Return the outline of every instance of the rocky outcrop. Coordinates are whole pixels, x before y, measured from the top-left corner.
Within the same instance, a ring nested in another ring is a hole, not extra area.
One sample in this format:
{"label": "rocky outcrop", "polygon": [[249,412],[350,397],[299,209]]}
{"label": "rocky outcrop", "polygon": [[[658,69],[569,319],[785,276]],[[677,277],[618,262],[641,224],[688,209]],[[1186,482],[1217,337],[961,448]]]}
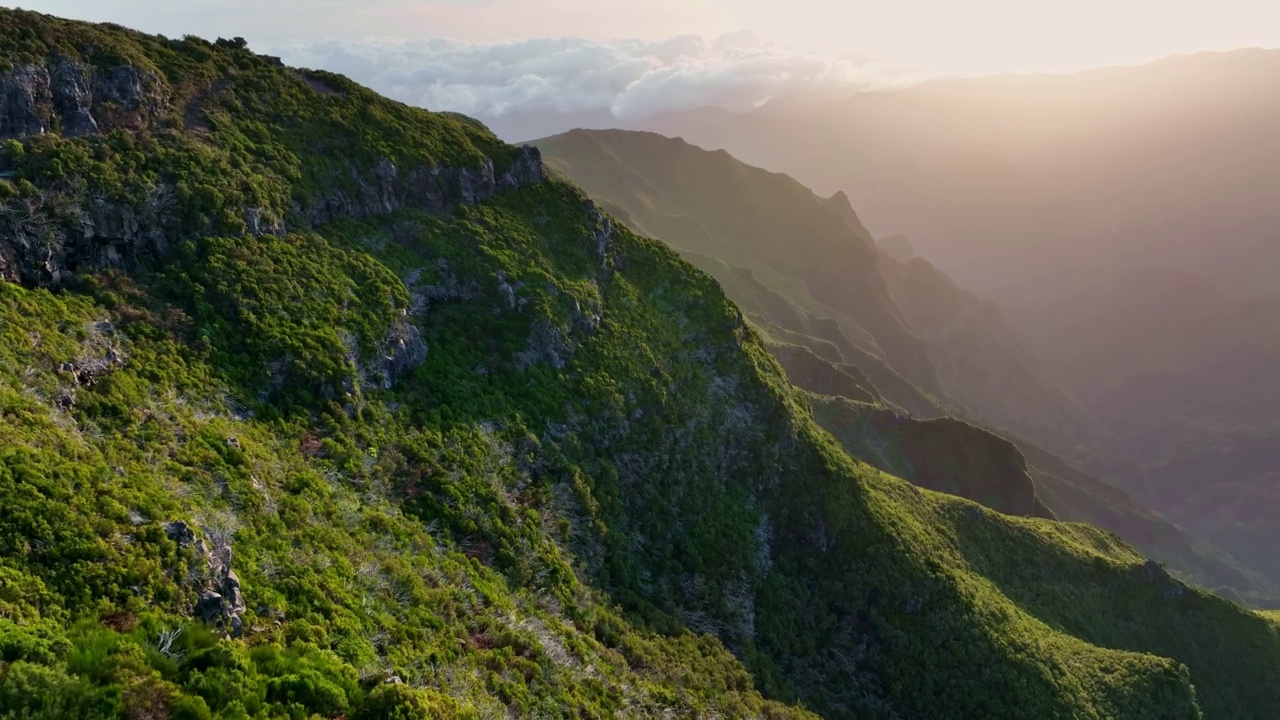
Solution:
{"label": "rocky outcrop", "polygon": [[819,357],[808,348],[785,343],[769,342],[768,349],[784,369],[790,382],[796,386],[816,394],[843,398],[864,403],[879,403],[881,399],[874,386],[856,366],[832,363]]}
{"label": "rocky outcrop", "polygon": [[86,268],[105,269],[132,267],[144,255],[156,256],[166,252],[171,238],[178,237],[179,225],[172,187],[157,184],[149,189],[141,202],[135,204],[98,197],[49,192],[12,199],[0,205],[0,279],[36,286],[58,287],[72,274]]}
{"label": "rocky outcrop", "polygon": [[[162,184],[151,187],[139,203],[126,203],[103,198],[48,192],[32,197],[17,198],[0,205],[0,279],[41,287],[58,287],[72,274],[86,270],[128,269],[147,257],[162,257],[181,234],[173,188]],[[358,192],[338,190],[316,196],[308,206],[294,205],[291,222],[304,227],[316,227],[339,218],[360,218],[412,208],[438,213],[451,212],[457,205],[482,203],[500,192],[543,181],[545,175],[538,149],[526,146],[518,150],[511,166],[499,173],[488,157],[477,168],[424,166],[405,172],[383,157],[367,173],[351,170]],[[289,226],[268,209],[253,206],[241,212],[248,234],[284,234]]]}
{"label": "rocky outcrop", "polygon": [[417,326],[406,320],[403,320],[394,324],[385,343],[379,370],[382,387],[387,390],[394,385],[397,380],[424,363],[428,355],[428,348]]}
{"label": "rocky outcrop", "polygon": [[613,227],[612,220],[598,208],[593,201],[587,200],[587,208],[593,226],[591,230],[596,246],[596,250],[601,269],[607,271],[610,267],[610,254],[613,243]]}
{"label": "rocky outcrop", "polygon": [[312,227],[319,226],[338,218],[360,218],[411,208],[439,213],[447,212],[462,204],[479,204],[501,192],[541,182],[545,176],[540,151],[528,145],[518,149],[510,167],[497,173],[493,161],[486,157],[476,168],[423,165],[406,170],[397,166],[386,158],[382,158],[368,171],[351,170],[355,189],[337,189],[315,195],[306,204],[294,203],[293,212],[299,222]]}
{"label": "rocky outcrop", "polygon": [[204,622],[219,628],[232,637],[241,637],[244,627],[242,617],[247,608],[239,578],[231,566],[232,554],[229,538],[223,538],[221,542],[211,538],[209,543],[199,536],[192,525],[182,520],[174,520],[164,525],[164,531],[167,537],[185,550],[189,550],[206,572],[196,572],[193,576],[193,581],[197,586],[197,601],[192,610],[192,615]]}
{"label": "rocky outcrop", "polygon": [[525,350],[516,355],[515,364],[521,371],[539,363],[543,363],[560,370],[572,359],[577,347],[562,330],[546,318],[538,318],[532,325]]}
{"label": "rocky outcrop", "polygon": [[[1022,453],[1012,442],[979,427],[948,417],[926,420],[915,420],[883,407],[826,396],[811,396],[810,401],[816,420],[836,437],[851,456],[922,487],[966,498],[1008,515],[1054,518],[1053,514],[1039,498]],[[980,512],[972,517],[980,519]]]}
{"label": "rocky outcrop", "polygon": [[[163,256],[171,243],[183,237],[173,186],[159,182],[129,202],[84,192],[73,181],[62,187],[41,189],[0,203],[0,279],[36,286],[58,287],[72,274],[85,270],[134,267],[144,258]],[[503,191],[541,182],[546,175],[539,150],[526,145],[516,151],[500,170],[488,156],[472,167],[454,167],[428,163],[404,168],[383,157],[368,167],[350,167],[348,177],[336,177],[330,188],[288,208],[245,207],[239,211],[247,234],[283,234],[292,227],[317,227],[339,218],[361,218],[411,208],[445,214],[460,205],[481,203]],[[89,136],[117,129],[138,130],[152,124],[172,106],[169,90],[155,73],[129,65],[100,67],[53,55],[44,62],[16,66],[0,73],[0,141],[56,133],[69,137]],[[11,175],[15,168],[0,168]]]}
{"label": "rocky outcrop", "polygon": [[242,616],[247,607],[241,590],[240,580],[234,571],[228,568],[216,590],[205,590],[200,592],[198,601],[193,612],[195,616],[206,623],[220,627],[232,637],[242,637],[244,628]]}
{"label": "rocky outcrop", "polygon": [[74,137],[94,134],[119,127],[137,129],[151,121],[170,104],[167,89],[156,74],[130,65],[119,65],[105,68],[92,66],[62,57],[51,57],[45,63],[20,65],[0,74],[0,139],[20,138],[52,132]]}

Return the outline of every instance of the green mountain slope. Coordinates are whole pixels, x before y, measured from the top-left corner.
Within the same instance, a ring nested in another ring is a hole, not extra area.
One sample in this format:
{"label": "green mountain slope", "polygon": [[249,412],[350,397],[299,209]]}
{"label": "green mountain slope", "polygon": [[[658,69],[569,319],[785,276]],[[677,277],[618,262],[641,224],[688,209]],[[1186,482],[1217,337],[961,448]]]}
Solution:
{"label": "green mountain slope", "polygon": [[876,271],[874,246],[851,232],[843,218],[833,212],[795,214],[795,207],[813,195],[809,190],[785,177],[746,167],[726,153],[688,152],[684,144],[654,135],[616,131],[574,132],[534,143],[554,160],[553,165],[598,196],[623,206],[638,225],[656,237],[664,238],[680,249],[727,260],[732,264],[770,272],[800,282],[818,302],[834,307],[875,341],[875,346],[893,366],[926,392],[938,390],[937,377],[924,344],[909,330],[893,304],[881,275]]}
{"label": "green mountain slope", "polygon": [[[987,423],[1006,427],[1062,453],[1076,452],[1080,445],[1106,450],[1106,434],[1076,404],[1055,388],[998,314],[959,289],[925,263],[898,261],[879,251],[842,193],[822,200],[792,178],[745,165],[722,151],[708,152],[679,140],[636,131],[575,131],[536,142],[555,166],[594,195],[624,209],[634,226],[679,248],[752,270],[762,282],[803,305],[815,316],[835,318],[841,327],[855,326],[876,340],[877,345],[860,348],[883,357],[889,366],[923,391]],[[910,346],[911,352],[888,350]]]}
{"label": "green mountain slope", "polygon": [[473,122],[396,105],[336,77],[290,71],[231,42],[174,41],[4,9],[0,15],[5,90],[3,214],[25,230],[0,236],[9,280],[0,294],[0,717],[339,718],[724,716],[823,717],[1269,718],[1280,704],[1280,637],[1272,620],[1183,585],[1108,534],[1086,526],[1004,516],[906,483],[849,458],[816,423],[759,338],[713,280],[661,245],[617,226],[571,184],[544,177],[536,152],[503,146]]}
{"label": "green mountain slope", "polygon": [[1253,48],[1173,56],[1139,66],[1105,68],[1063,75],[1017,75],[941,80],[893,91],[860,93],[835,102],[740,113],[705,108],[652,118],[636,125],[709,148],[724,148],[744,161],[791,175],[820,192],[847,191],[869,227],[880,233],[902,233],[926,257],[968,288],[997,303],[1047,363],[1049,372],[1119,440],[1118,452],[1135,465],[1125,476],[1126,488],[1194,534],[1230,551],[1238,560],[1280,582],[1280,563],[1273,549],[1280,541],[1280,424],[1280,389],[1274,369],[1280,360],[1280,243],[1275,242],[1280,220],[1280,143],[1275,132],[1280,113],[1273,89],[1280,80],[1280,49]]}
{"label": "green mountain slope", "polygon": [[[1078,440],[1095,430],[1086,415],[1056,389],[998,311],[963,290],[921,258],[895,259],[882,251],[874,255],[887,299],[878,301],[903,310],[899,315],[925,342],[939,382],[951,391],[942,400],[922,391],[898,373],[885,356],[864,349],[844,331],[857,323],[833,307],[815,301],[803,281],[760,265],[773,257],[756,249],[767,241],[727,234],[714,240],[678,235],[669,241],[679,249],[687,243],[719,253],[718,257],[686,251],[684,256],[716,277],[766,338],[793,383],[815,394],[886,404],[898,414],[921,419],[960,413],[1015,440],[1033,458],[1029,464],[1037,500],[1030,501],[1022,455],[1010,455],[998,474],[1011,482],[995,508],[1025,514],[1040,503],[1062,519],[1090,522],[1119,534],[1144,552],[1208,587],[1261,604],[1274,603],[1275,591],[1268,582],[1235,566],[1234,560],[1189,542],[1173,524],[1141,506],[1125,493],[1035,446],[1043,444],[1104,469],[1112,463]],[[643,133],[576,131],[540,142],[553,166],[561,168],[637,229],[675,228],[668,220],[679,212],[684,226],[715,227],[714,212],[730,212],[699,200],[694,181],[723,195],[728,187],[749,187],[750,194],[780,198],[767,211],[774,214],[767,224],[752,204],[731,208],[737,222],[775,229],[776,246],[804,247],[814,227],[829,233],[836,231],[807,218],[833,216],[844,227],[844,244],[856,249],[844,263],[865,262],[861,249],[870,242],[844,196],[820,199],[793,181],[674,140]],[[825,424],[856,457],[911,480],[921,479],[902,465],[882,465],[865,452],[869,443],[854,438],[869,427],[891,436],[871,443],[901,444],[900,429],[917,427],[906,419],[871,423],[858,419],[859,432],[849,435],[849,421],[837,413],[819,413]],[[976,470],[985,464],[959,462],[947,480],[926,485],[977,500],[1002,496],[986,490],[991,480]],[[688,176],[665,192],[657,190],[673,176],[653,159],[670,157],[675,167],[702,167],[702,175]],[[953,458],[980,453],[979,447],[1001,447],[1001,441],[975,433],[966,436],[977,448],[950,448]],[[625,164],[633,157],[646,158],[637,169]],[[785,218],[807,219],[788,227]],[[753,262],[754,271],[734,265]],[[828,238],[819,244],[839,245]]]}

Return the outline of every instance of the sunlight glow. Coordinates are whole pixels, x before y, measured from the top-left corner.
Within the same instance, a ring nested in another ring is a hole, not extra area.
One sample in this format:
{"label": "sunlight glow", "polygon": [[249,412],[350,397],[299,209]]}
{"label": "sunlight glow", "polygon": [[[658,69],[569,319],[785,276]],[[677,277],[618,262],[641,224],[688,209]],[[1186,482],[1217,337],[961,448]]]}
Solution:
{"label": "sunlight glow", "polygon": [[1134,64],[1177,53],[1255,46],[1280,47],[1280,3],[1255,0],[976,0],[960,3],[949,0],[900,0],[893,2],[848,2],[844,0],[468,0],[194,0],[179,4],[158,0],[37,0],[29,9],[91,20],[110,20],[166,34],[241,35],[253,42],[277,43],[303,39],[385,36],[416,38],[439,37],[482,42],[572,36],[596,39],[640,38],[652,39],[692,33],[711,38],[745,29],[776,44],[834,55],[875,56],[891,64],[946,73],[1068,71],[1109,64]]}

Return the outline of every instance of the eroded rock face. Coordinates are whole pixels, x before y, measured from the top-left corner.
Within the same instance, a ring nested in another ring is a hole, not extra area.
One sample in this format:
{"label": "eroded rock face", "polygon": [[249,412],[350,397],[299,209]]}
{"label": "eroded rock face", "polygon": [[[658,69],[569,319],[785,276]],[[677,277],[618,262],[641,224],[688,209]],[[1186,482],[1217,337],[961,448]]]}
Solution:
{"label": "eroded rock face", "polygon": [[[0,204],[0,279],[32,286],[58,287],[77,271],[134,268],[142,259],[161,257],[183,233],[173,187],[161,182],[148,190],[143,198],[125,202],[68,190],[50,188]],[[70,137],[88,136],[118,129],[138,130],[149,125],[170,106],[170,93],[158,75],[129,65],[98,67],[53,55],[43,63],[21,65],[0,73],[0,139],[22,139],[51,132]],[[422,166],[401,168],[383,157],[370,167],[349,169],[354,183],[342,183],[292,207],[286,220],[283,208],[246,207],[239,211],[249,235],[284,235],[290,226],[315,227],[340,218],[362,218],[412,208],[438,213],[451,212],[457,205],[482,203],[500,192],[540,182],[546,177],[540,152],[529,145],[517,150],[509,166],[499,172],[492,159],[484,158],[477,167]],[[410,363],[417,354],[411,338],[405,341]]]}
{"label": "eroded rock face", "polygon": [[144,255],[157,256],[167,251],[170,239],[178,236],[179,224],[172,188],[166,185],[152,186],[141,203],[133,203],[53,192],[13,199],[0,207],[0,278],[33,286],[56,287],[64,283],[70,275],[83,269],[119,269],[133,266]]}
{"label": "eroded rock face", "polygon": [[357,191],[336,190],[314,196],[305,204],[294,204],[293,211],[307,226],[316,227],[338,218],[360,218],[411,208],[438,213],[447,212],[462,204],[479,204],[501,192],[541,182],[546,177],[540,152],[532,146],[524,146],[518,150],[512,165],[500,174],[496,173],[493,161],[487,158],[476,168],[429,165],[406,169],[398,167],[387,158],[381,158],[367,173],[351,169]]}
{"label": "eroded rock face", "polygon": [[601,270],[607,270],[609,266],[610,254],[613,242],[613,225],[609,217],[599,210],[593,201],[587,200],[587,209],[593,220],[594,224],[592,231],[600,264]]}
{"label": "eroded rock face", "polygon": [[45,133],[48,129],[47,106],[50,80],[48,70],[42,66],[27,65],[17,67],[4,74],[0,74],[0,138],[18,138]]}
{"label": "eroded rock face", "polygon": [[199,535],[191,524],[181,520],[175,520],[164,525],[165,534],[183,549],[189,549],[198,565],[208,568],[209,574],[196,580],[197,600],[191,612],[193,617],[219,629],[233,637],[241,637],[244,626],[242,617],[247,607],[239,577],[231,566],[232,554],[230,545],[212,547]]}
{"label": "eroded rock face", "polygon": [[0,139],[20,138],[52,132],[74,137],[94,134],[119,127],[135,129],[145,124],[169,105],[168,92],[156,74],[128,65],[101,68],[54,56],[42,64],[22,65],[0,74]]}
{"label": "eroded rock face", "polygon": [[573,358],[576,348],[564,332],[548,319],[540,318],[533,323],[527,342],[526,350],[517,354],[515,364],[522,371],[536,364],[543,363],[560,370]]}
{"label": "eroded rock face", "polygon": [[381,371],[384,389],[392,387],[398,379],[424,363],[428,355],[428,348],[418,327],[407,321],[400,321],[393,326],[386,341],[387,351],[383,358]]}
{"label": "eroded rock face", "polygon": [[192,546],[196,541],[196,535],[194,530],[186,521],[176,520],[165,525],[164,529],[167,537],[177,543],[182,547]]}
{"label": "eroded rock face", "polygon": [[[132,268],[144,257],[161,257],[182,234],[173,187],[162,184],[152,187],[140,203],[130,203],[52,193],[9,201],[16,206],[0,208],[0,279],[41,287],[59,287],[74,273],[89,270]],[[481,168],[419,168],[404,174],[385,158],[375,165],[369,178],[361,178],[359,198],[340,191],[317,197],[308,208],[293,207],[303,226],[318,226],[339,218],[359,218],[388,213],[408,207],[438,213],[450,212],[459,205],[484,202],[499,192],[542,179],[541,161],[535,148],[526,148],[517,156],[523,170],[504,172],[500,182],[494,179],[492,162],[487,160]],[[264,208],[254,207],[242,211],[247,233],[282,235],[290,230],[285,222]]]}

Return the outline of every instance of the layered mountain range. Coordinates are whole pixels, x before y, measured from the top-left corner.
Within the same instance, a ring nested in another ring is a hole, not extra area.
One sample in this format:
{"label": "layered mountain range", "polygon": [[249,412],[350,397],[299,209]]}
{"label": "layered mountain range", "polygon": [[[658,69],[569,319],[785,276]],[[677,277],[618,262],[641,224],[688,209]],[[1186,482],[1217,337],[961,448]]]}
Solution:
{"label": "layered mountain range", "polygon": [[[1094,523],[1116,532],[1143,550],[1211,587],[1224,586],[1269,603],[1270,585],[1203,543],[1190,543],[1175,526],[1140,505],[1127,492],[1076,467],[1112,468],[1120,463],[1090,449],[1114,443],[1105,430],[1056,386],[1033,352],[992,303],[981,301],[923,259],[875,243],[842,193],[823,200],[791,178],[749,166],[722,152],[709,152],[680,140],[641,132],[580,130],[536,142],[548,160],[639,231],[664,239],[717,279],[759,329],[795,385],[820,395],[859,401],[853,407],[823,402],[827,428],[848,444],[851,422],[869,437],[855,442],[854,456],[881,466],[867,448],[878,443],[900,444],[902,432],[945,436],[939,443],[913,442],[917,464],[951,466],[950,476],[925,484],[1015,514],[1055,513],[1060,518]],[[923,347],[928,364],[922,371],[886,356],[877,341],[888,327]],[[983,426],[1013,443],[963,423],[919,423],[919,419],[953,417]],[[886,469],[919,482],[914,473],[891,461]],[[793,257],[822,256],[821,264],[804,268]],[[1035,460],[1027,467],[1021,454],[1000,449],[1016,444]],[[823,285],[840,286],[844,296],[821,296]],[[890,412],[873,411],[865,405],[880,405]]]}
{"label": "layered mountain range", "polygon": [[[802,280],[812,298],[769,295],[809,323],[757,322],[717,281],[659,240],[636,234],[614,207],[545,167],[538,149],[505,145],[475,120],[395,104],[340,76],[286,67],[234,40],[172,39],[0,9],[0,258],[0,715],[18,718],[475,718],[494,717],[1269,718],[1280,705],[1280,622],[1182,581],[1107,530],[1045,518],[1049,493],[1019,491],[1016,448],[955,417],[903,423],[906,402],[949,409],[956,371],[934,363],[975,352],[944,334],[915,331],[886,279],[880,251],[855,230],[842,202],[806,221],[791,253],[754,234],[761,269]],[[704,263],[751,223],[710,216]],[[793,387],[773,353],[795,346],[791,374],[823,395]],[[861,373],[857,355],[831,354],[843,340],[880,362]],[[1079,415],[1052,403],[1044,434]],[[968,492],[1017,516],[929,488]],[[735,203],[782,211],[765,193]],[[867,440],[883,441],[883,455],[863,461]],[[990,483],[961,484],[957,466]],[[797,227],[782,217],[757,230]],[[841,312],[814,315],[810,299]]]}
{"label": "layered mountain range", "polygon": [[652,118],[638,125],[712,149],[726,149],[747,162],[791,175],[823,193],[843,190],[878,237],[894,235],[898,254],[919,255],[1000,309],[1053,379],[1115,438],[1092,452],[1125,461],[1098,466],[1079,456],[1072,461],[1124,481],[1125,487],[1208,543],[1218,544],[1255,569],[1276,580],[1277,494],[1279,388],[1274,381],[1280,300],[1275,279],[1280,268],[1279,147],[1273,129],[1280,121],[1275,85],[1280,79],[1280,51],[1255,49],[1171,57],[1152,64],[1063,75],[1006,76],[929,82],[907,90],[862,93],[840,102],[805,106],[777,105],[741,115],[708,108]]}

